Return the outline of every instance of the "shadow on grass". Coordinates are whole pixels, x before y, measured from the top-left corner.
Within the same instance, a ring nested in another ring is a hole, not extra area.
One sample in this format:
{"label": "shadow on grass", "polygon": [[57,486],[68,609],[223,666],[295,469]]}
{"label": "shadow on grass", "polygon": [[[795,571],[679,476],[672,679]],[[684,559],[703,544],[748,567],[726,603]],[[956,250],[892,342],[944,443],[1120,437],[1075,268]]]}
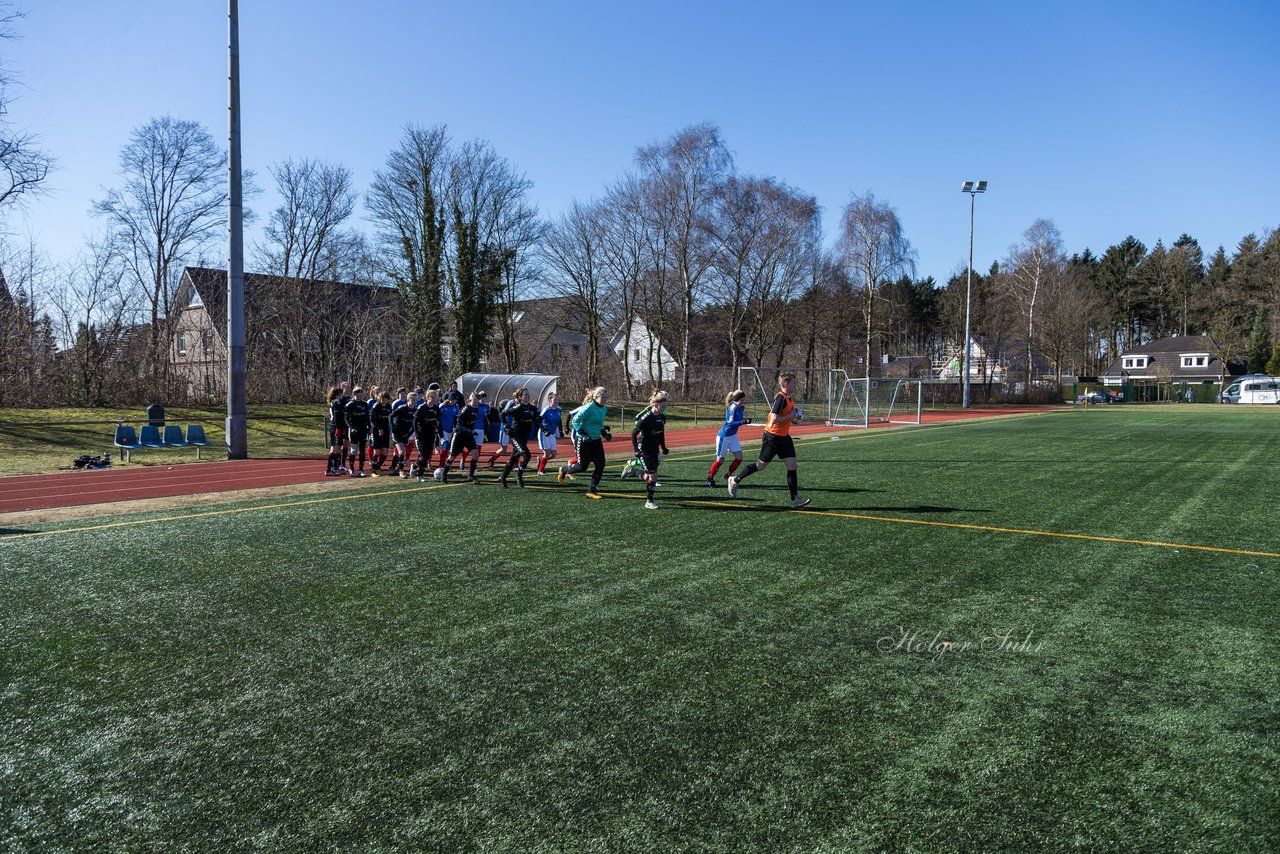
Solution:
{"label": "shadow on grass", "polygon": [[26,529],[12,529],[0,527],[0,539],[5,537],[12,536],[35,533],[35,531]]}
{"label": "shadow on grass", "polygon": [[[822,505],[810,505],[804,509],[828,511],[838,513],[886,513],[911,514],[990,513],[987,509],[926,505],[888,506],[843,507],[833,507]],[[743,511],[785,512],[791,509],[784,503],[761,503],[762,499],[733,499],[732,506],[721,498],[707,498],[687,497],[675,499],[683,504],[701,506],[705,509],[730,512]],[[801,490],[802,497],[811,490]]]}

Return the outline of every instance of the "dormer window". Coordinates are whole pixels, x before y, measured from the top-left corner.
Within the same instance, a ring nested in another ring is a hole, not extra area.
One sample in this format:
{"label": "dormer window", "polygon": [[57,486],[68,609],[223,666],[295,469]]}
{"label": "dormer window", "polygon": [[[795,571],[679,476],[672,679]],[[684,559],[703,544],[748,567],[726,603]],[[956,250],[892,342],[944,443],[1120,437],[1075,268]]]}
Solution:
{"label": "dormer window", "polygon": [[194,288],[192,288],[188,304],[189,307],[197,307],[202,306],[202,301],[198,291]]}
{"label": "dormer window", "polygon": [[1149,356],[1126,356],[1123,360],[1123,366],[1125,370],[1144,369],[1148,366],[1149,360]]}
{"label": "dormer window", "polygon": [[1181,367],[1185,368],[1206,367],[1208,360],[1208,354],[1182,354],[1181,359]]}

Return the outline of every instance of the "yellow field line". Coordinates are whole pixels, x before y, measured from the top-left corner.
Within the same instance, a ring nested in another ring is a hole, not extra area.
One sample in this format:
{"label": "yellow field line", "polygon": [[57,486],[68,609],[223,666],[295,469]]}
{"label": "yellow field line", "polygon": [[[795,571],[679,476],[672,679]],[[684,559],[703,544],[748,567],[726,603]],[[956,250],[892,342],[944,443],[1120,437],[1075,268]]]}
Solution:
{"label": "yellow field line", "polygon": [[[1115,537],[969,524],[816,510],[801,509],[793,512],[798,514],[860,520],[950,528],[1045,537],[1128,544],[1260,557],[1280,558],[1280,553],[1198,545]],[[744,510],[750,507],[735,503],[676,499],[685,504],[725,507]]]}

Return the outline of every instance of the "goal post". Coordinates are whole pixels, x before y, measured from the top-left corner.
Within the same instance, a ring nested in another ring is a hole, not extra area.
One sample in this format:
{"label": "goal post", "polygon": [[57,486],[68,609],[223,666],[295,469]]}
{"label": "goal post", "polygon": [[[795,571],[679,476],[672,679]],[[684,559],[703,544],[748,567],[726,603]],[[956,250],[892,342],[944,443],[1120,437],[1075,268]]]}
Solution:
{"label": "goal post", "polygon": [[923,394],[923,381],[919,378],[875,378],[871,377],[851,378],[845,375],[833,412],[827,423],[833,426],[868,427],[879,424],[922,424]]}

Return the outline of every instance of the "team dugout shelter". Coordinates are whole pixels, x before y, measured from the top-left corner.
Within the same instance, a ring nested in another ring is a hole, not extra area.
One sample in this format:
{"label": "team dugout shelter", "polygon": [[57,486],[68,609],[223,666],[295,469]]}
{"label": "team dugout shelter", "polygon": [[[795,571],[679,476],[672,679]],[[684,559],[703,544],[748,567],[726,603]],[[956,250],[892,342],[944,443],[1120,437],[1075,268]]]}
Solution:
{"label": "team dugout shelter", "polygon": [[[500,405],[502,401],[509,399],[516,389],[523,387],[529,388],[529,400],[540,410],[546,406],[548,396],[552,393],[556,393],[559,375],[466,373],[456,377],[459,390],[464,396],[468,396],[473,392],[485,391],[488,402],[492,405]],[[576,405],[577,401],[571,401],[571,405]]]}

